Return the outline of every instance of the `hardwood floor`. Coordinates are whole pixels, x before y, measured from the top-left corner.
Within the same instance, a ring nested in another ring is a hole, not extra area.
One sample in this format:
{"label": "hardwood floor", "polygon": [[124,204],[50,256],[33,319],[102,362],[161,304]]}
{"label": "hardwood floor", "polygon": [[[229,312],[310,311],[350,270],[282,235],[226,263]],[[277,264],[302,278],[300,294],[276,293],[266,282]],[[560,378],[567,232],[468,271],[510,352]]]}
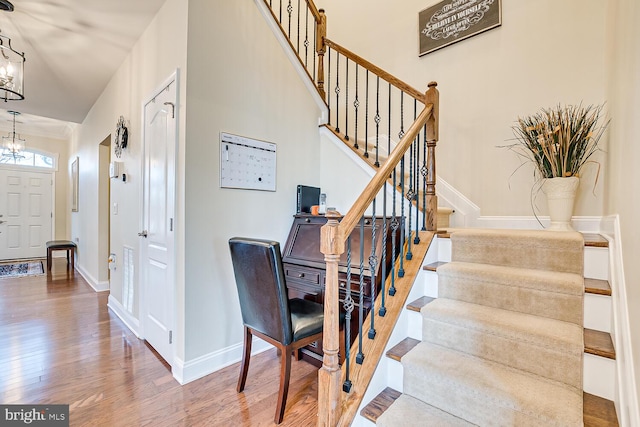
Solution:
{"label": "hardwood floor", "polygon": [[[279,365],[275,349],[252,357],[245,390],[239,395],[235,390],[239,369],[239,363],[183,386],[177,383],[163,360],[142,341],[135,337],[106,306],[108,293],[95,293],[79,274],[66,269],[66,258],[55,258],[51,275],[0,279],[0,403],[51,404],[70,404],[70,426],[272,426],[278,390]],[[294,360],[286,412],[282,426],[311,426],[316,424],[317,369],[305,362]],[[211,327],[211,333],[221,333],[219,328]]]}

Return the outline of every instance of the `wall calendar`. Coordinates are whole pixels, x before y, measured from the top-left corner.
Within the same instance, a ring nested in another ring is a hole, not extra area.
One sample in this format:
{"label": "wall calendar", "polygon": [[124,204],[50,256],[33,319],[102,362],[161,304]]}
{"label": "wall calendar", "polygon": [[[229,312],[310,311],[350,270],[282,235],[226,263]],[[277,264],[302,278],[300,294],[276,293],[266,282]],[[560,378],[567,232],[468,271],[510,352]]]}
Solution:
{"label": "wall calendar", "polygon": [[221,132],[220,137],[220,187],[227,188],[246,189],[268,191],[276,191],[276,144],[257,140]]}

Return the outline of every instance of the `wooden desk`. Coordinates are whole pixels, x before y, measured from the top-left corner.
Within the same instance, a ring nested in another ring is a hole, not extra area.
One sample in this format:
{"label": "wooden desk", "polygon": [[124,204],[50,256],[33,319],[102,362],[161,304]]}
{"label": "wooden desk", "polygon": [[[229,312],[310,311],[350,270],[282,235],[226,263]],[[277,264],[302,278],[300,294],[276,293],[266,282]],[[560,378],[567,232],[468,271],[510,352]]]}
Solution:
{"label": "wooden desk", "polygon": [[[327,221],[324,216],[296,215],[283,251],[283,265],[290,298],[303,298],[320,303],[324,302],[325,268],[324,254],[320,253],[320,229]],[[347,253],[342,254],[339,265],[340,300],[341,304],[349,291],[355,304],[352,316],[350,329],[352,343],[358,333],[358,314],[359,306],[362,302],[365,318],[373,304],[371,285],[373,277],[375,281],[376,297],[380,290],[383,278],[381,265],[383,248],[382,229],[382,219],[376,218],[376,234],[375,251],[378,261],[374,272],[370,271],[369,258],[371,254],[373,225],[371,218],[365,218],[364,233],[363,298],[360,302],[360,226],[355,227],[351,235],[351,280],[347,285]],[[322,342],[314,342],[303,350],[303,357],[313,363],[322,361]],[[386,271],[388,275],[392,261],[391,232],[388,231],[387,242]],[[396,249],[399,245],[399,231],[396,237]],[[389,219],[387,219],[387,227],[389,230]],[[341,344],[341,354],[343,350],[344,344]],[[340,311],[345,312],[342,304]],[[368,326],[364,326],[366,334]]]}

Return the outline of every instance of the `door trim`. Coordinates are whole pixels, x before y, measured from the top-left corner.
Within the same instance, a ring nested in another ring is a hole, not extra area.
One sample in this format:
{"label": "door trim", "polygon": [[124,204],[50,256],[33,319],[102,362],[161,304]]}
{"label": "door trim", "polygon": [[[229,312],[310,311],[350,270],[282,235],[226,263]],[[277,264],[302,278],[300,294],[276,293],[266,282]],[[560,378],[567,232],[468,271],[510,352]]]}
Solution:
{"label": "door trim", "polygon": [[[180,69],[176,69],[173,73],[151,92],[149,96],[143,100],[141,107],[141,133],[142,149],[140,159],[140,169],[142,178],[140,182],[140,191],[141,197],[139,203],[139,230],[143,230],[144,222],[145,184],[144,180],[145,172],[145,107],[171,84],[175,84],[175,133],[174,137],[176,142],[175,147],[173,170],[174,177],[173,190],[174,201],[173,206],[174,229],[171,237],[173,249],[171,260],[173,267],[172,277],[170,278],[172,285],[172,305],[170,311],[170,327],[173,332],[173,342],[176,343],[182,340],[177,338],[180,333],[176,328],[177,308],[177,293],[176,286],[177,282],[176,253],[176,214],[177,208],[176,203],[178,199],[177,194],[177,172],[179,145],[179,119],[180,113],[179,102],[180,96],[179,85]],[[140,338],[145,339],[145,332],[144,328],[147,315],[146,304],[147,288],[147,281],[144,275],[146,271],[142,266],[144,262],[143,258],[142,243],[139,237],[138,254],[139,276],[139,287],[138,310]],[[176,358],[176,344],[172,348],[171,360],[165,361],[174,369]]]}

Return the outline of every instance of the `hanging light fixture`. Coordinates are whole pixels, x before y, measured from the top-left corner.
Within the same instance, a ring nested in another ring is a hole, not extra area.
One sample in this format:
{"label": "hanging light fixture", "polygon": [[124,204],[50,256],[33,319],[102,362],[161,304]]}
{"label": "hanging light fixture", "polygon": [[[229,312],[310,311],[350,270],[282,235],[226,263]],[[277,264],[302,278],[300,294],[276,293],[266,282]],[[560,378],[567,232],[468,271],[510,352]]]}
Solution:
{"label": "hanging light fixture", "polygon": [[[24,54],[13,49],[11,45],[11,38],[0,33],[0,98],[6,102],[10,100],[24,100],[24,66],[25,58]],[[14,9],[13,4],[7,0],[0,0],[0,11],[12,12]]]}
{"label": "hanging light fixture", "polygon": [[2,136],[2,149],[3,147],[2,157],[8,158],[12,158],[14,161],[25,157],[22,153],[25,147],[25,140],[21,138],[16,132],[16,116],[21,114],[19,112],[13,111],[8,111],[9,114],[13,115],[13,131],[7,136]]}

